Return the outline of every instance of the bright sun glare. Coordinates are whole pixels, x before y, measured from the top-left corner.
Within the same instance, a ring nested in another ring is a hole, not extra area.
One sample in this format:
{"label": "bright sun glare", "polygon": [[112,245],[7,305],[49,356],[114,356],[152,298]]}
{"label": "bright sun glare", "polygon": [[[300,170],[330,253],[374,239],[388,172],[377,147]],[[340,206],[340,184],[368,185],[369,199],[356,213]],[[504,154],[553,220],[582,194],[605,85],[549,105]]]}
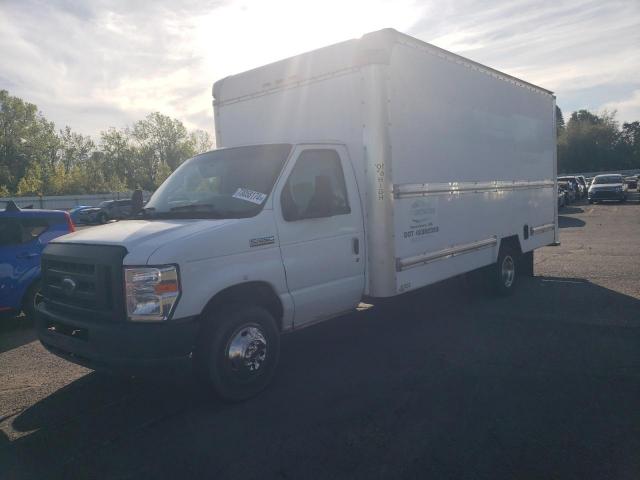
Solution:
{"label": "bright sun glare", "polygon": [[268,1],[258,0],[235,2],[228,6],[219,8],[198,20],[196,26],[199,53],[206,59],[207,69],[213,76],[224,76],[242,71],[310,50],[359,36],[365,33],[388,27],[404,30],[408,29],[420,16],[421,9],[409,0],[386,1],[380,0],[325,0],[321,1],[283,0]]}

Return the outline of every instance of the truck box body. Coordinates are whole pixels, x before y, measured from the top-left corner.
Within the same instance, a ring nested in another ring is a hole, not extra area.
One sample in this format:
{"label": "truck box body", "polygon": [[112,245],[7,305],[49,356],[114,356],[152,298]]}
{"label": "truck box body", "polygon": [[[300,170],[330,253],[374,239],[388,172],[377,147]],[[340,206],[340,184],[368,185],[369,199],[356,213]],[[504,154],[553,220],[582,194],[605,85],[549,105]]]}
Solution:
{"label": "truck box body", "polygon": [[362,203],[366,241],[366,294],[375,297],[391,296],[494,263],[502,240],[516,237],[522,253],[557,241],[555,97],[550,92],[392,30],[387,29],[223,79],[213,86],[217,147],[270,143],[328,143],[345,145],[354,168]]}

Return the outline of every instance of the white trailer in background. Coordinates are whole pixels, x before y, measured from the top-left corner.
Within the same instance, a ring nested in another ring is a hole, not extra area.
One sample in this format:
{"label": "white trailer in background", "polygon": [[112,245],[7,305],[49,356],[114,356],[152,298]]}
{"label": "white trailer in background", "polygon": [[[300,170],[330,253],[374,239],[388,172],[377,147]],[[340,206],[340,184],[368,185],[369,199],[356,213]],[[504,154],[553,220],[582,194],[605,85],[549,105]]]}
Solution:
{"label": "white trailer in background", "polygon": [[217,149],[188,160],[167,179],[146,205],[143,218],[86,230],[54,240],[43,254],[43,300],[39,305],[38,333],[43,344],[55,354],[92,368],[137,370],[186,363],[222,397],[237,400],[252,396],[267,385],[277,366],[280,332],[300,328],[354,309],[363,297],[390,297],[483,267],[499,294],[512,292],[520,276],[533,273],[533,250],[558,241],[556,167],[555,98],[548,91],[389,29],[248,71],[216,82],[213,88]]}

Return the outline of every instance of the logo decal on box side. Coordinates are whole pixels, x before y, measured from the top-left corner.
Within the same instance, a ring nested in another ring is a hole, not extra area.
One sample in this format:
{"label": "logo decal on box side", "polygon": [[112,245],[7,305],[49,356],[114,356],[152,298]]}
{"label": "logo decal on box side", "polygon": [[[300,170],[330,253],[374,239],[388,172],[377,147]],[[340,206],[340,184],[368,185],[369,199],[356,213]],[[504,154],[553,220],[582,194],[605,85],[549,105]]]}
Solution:
{"label": "logo decal on box side", "polygon": [[256,247],[274,244],[275,242],[275,237],[273,236],[269,236],[265,237],[262,237],[250,239],[250,246],[251,248]]}
{"label": "logo decal on box side", "polygon": [[424,239],[426,235],[439,232],[438,219],[438,199],[434,197],[429,198],[425,197],[416,199],[411,205],[408,213],[410,219],[410,223],[407,229],[403,233],[403,238],[414,242]]}

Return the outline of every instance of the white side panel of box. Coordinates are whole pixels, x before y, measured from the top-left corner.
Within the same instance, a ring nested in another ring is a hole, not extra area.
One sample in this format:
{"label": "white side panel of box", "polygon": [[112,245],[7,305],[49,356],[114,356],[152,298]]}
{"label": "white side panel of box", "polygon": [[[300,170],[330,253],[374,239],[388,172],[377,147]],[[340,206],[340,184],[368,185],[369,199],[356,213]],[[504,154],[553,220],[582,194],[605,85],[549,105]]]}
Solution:
{"label": "white side panel of box", "polygon": [[[554,100],[552,95],[506,80],[481,69],[418,46],[400,43],[395,46],[391,59],[389,83],[393,183],[397,191],[394,202],[395,256],[398,263],[397,291],[406,291],[492,263],[496,259],[500,238],[517,234],[524,252],[553,242],[556,204],[554,173],[555,135],[553,128]],[[531,234],[524,238],[525,225]]]}
{"label": "white side panel of box", "polygon": [[360,166],[358,182],[363,181],[362,112],[362,80],[359,72],[352,71],[339,74],[325,79],[300,86],[283,89],[270,93],[257,95],[237,101],[216,105],[217,129],[220,133],[220,142],[216,147],[223,148],[250,144],[273,143],[316,143],[321,142],[342,143],[347,144],[353,163]]}

